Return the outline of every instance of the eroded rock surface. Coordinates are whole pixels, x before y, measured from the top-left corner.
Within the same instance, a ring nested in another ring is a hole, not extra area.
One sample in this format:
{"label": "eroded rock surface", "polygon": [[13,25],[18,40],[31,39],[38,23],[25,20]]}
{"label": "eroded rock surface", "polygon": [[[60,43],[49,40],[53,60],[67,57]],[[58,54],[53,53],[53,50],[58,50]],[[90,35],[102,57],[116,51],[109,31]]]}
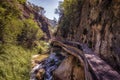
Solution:
{"label": "eroded rock surface", "polygon": [[[67,26],[65,27],[67,28],[62,28],[65,26],[60,26],[59,30],[58,31],[57,36],[62,36],[64,39],[72,41],[76,41],[87,44],[90,48],[94,50],[94,52],[101,56],[101,58],[105,60],[107,62],[115,69],[119,72],[120,72],[120,1],[118,0],[83,0],[82,3],[82,5],[79,4],[79,8],[82,9],[77,12],[72,14],[74,15],[72,19],[77,18],[74,21],[78,22],[75,24],[71,22],[73,20],[69,20],[71,25]],[[76,17],[78,13],[80,13],[79,17]],[[64,20],[64,15],[62,17]],[[65,21],[63,20],[61,19],[61,21]],[[64,30],[67,29],[67,31]],[[75,25],[77,26],[72,26]],[[79,22],[78,20],[79,18]],[[61,25],[61,22],[60,23]]]}

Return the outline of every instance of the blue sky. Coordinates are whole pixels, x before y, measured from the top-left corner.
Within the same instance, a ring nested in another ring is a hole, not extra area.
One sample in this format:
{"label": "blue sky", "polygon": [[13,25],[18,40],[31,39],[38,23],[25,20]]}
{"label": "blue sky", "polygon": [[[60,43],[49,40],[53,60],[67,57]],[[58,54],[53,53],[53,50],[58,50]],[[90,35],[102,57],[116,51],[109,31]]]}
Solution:
{"label": "blue sky", "polygon": [[58,2],[60,1],[64,1],[62,0],[27,0],[30,2],[39,6],[42,6],[45,10],[46,11],[45,16],[49,18],[49,19],[53,19],[54,17],[58,19],[59,16],[56,14],[54,14],[55,10],[55,8],[59,7],[58,6]]}

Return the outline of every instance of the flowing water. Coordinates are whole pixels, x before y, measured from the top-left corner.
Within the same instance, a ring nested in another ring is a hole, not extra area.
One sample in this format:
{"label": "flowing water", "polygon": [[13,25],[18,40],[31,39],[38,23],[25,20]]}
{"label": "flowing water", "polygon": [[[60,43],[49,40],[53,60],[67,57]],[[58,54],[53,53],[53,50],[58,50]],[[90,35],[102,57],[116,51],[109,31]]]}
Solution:
{"label": "flowing water", "polygon": [[49,57],[44,61],[42,62],[38,65],[33,68],[31,72],[30,80],[38,80],[36,79],[36,75],[38,71],[38,70],[43,69],[45,70],[45,74],[44,75],[43,80],[53,80],[53,72],[56,68],[57,70],[57,68],[63,60],[63,59],[66,57],[61,54],[59,53],[61,52],[53,52],[55,53],[51,53]]}

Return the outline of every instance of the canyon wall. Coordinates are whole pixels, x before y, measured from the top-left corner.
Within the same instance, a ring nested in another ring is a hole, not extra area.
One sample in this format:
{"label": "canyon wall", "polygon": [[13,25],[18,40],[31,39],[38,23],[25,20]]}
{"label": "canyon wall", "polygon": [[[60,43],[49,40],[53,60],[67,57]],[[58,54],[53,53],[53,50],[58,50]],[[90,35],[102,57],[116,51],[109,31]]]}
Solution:
{"label": "canyon wall", "polygon": [[[120,1],[118,0],[75,0],[73,1],[77,1],[77,11],[75,8],[76,8],[76,6],[72,6],[76,3],[69,5],[72,11],[73,9],[73,12],[69,15],[65,15],[67,14],[65,12],[63,13],[64,15],[62,16],[60,22],[59,20],[60,25],[58,29],[57,36],[62,36],[64,39],[72,41],[75,41],[87,44],[91,49],[93,49],[96,54],[97,54],[108,63],[115,69],[119,72],[120,72]],[[70,11],[66,9],[63,11]],[[65,0],[64,3],[65,5],[65,2],[68,0]],[[76,10],[75,13],[74,10],[75,10]],[[72,16],[71,18],[69,17]],[[72,1],[74,0],[70,0]],[[68,21],[68,25],[67,23]]]}

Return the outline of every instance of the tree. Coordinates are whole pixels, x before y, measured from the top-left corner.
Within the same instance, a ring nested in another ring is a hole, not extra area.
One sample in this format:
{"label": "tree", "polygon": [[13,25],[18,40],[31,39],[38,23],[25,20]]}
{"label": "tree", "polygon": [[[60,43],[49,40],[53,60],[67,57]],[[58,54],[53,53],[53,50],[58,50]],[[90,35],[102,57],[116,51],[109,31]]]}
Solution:
{"label": "tree", "polygon": [[46,11],[45,11],[43,7],[35,5],[36,4],[32,4],[32,7],[30,3],[31,2],[28,2],[28,6],[29,4],[30,6],[31,7],[38,13],[41,15],[44,15]]}
{"label": "tree", "polygon": [[63,2],[61,1],[59,1],[59,5],[57,9],[55,9],[55,14],[59,14],[60,18],[63,14],[64,12]]}

